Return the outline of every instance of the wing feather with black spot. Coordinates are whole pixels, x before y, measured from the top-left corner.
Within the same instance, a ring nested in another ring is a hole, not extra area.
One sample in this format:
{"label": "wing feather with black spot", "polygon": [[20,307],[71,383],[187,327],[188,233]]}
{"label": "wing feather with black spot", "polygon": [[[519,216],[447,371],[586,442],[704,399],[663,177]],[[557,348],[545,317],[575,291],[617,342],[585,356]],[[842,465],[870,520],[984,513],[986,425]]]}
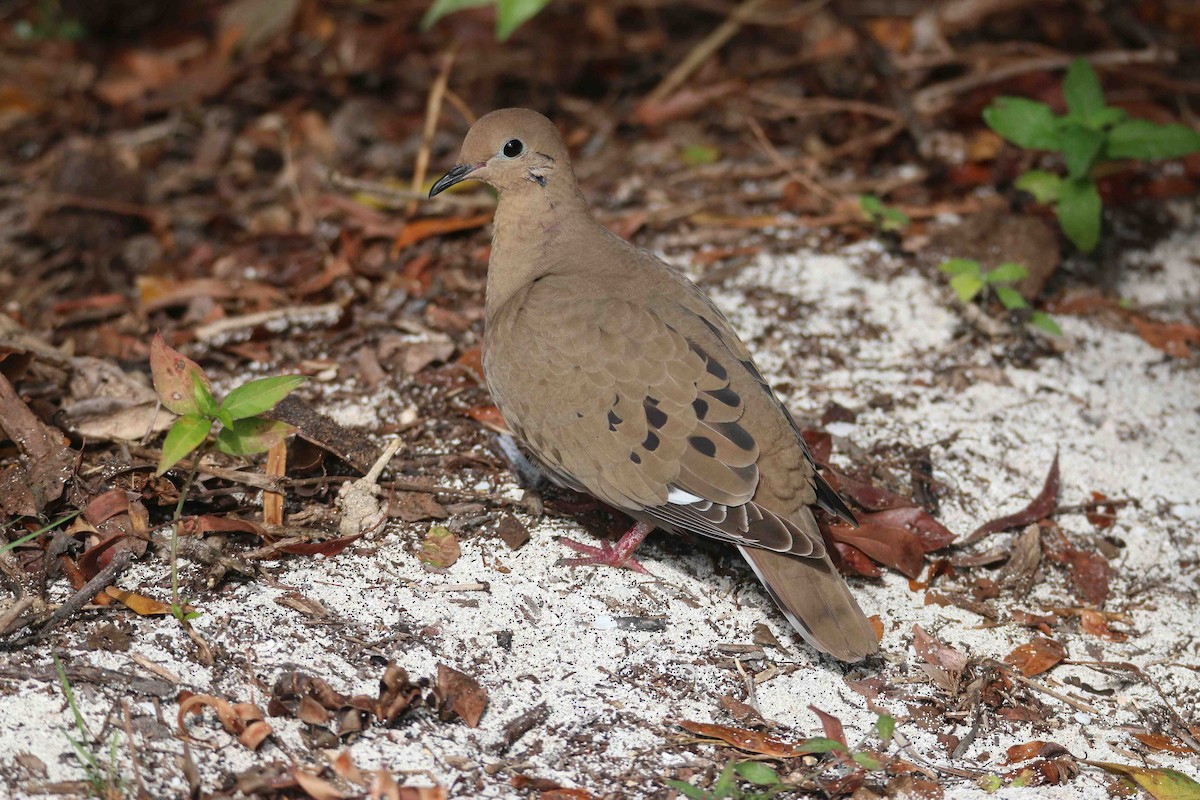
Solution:
{"label": "wing feather with black spot", "polygon": [[[701,534],[743,546],[757,547],[804,557],[824,557],[825,549],[815,525],[809,530],[753,501],[760,484],[759,460],[763,451],[745,423],[747,405],[746,388],[734,388],[738,380],[757,393],[761,379],[745,381],[749,355],[731,353],[711,324],[689,312],[670,323],[638,303],[618,298],[579,298],[563,309],[560,295],[556,314],[573,322],[553,329],[553,336],[521,335],[522,319],[502,320],[523,343],[522,356],[545,366],[523,376],[503,364],[489,363],[489,384],[505,418],[519,421],[517,433],[558,484],[585,490],[616,507],[652,519],[667,528]],[[554,297],[555,281],[544,279],[522,299],[522,314],[536,320],[545,296]]]}

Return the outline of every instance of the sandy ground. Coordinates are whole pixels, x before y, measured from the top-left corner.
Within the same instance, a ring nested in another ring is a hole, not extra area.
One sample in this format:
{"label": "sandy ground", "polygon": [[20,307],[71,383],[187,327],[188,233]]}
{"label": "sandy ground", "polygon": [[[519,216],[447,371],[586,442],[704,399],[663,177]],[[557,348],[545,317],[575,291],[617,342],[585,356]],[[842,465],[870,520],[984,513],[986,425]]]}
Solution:
{"label": "sandy ground", "polygon": [[[197,628],[219,653],[215,667],[201,667],[175,621],[111,611],[90,615],[57,640],[65,662],[115,669],[122,678],[74,685],[85,719],[105,741],[118,730],[121,775],[133,777],[119,703],[128,698],[141,773],[153,797],[184,796],[174,695],[181,689],[266,705],[268,689],[282,671],[300,667],[345,692],[375,693],[385,659],[394,659],[414,676],[434,676],[439,661],[474,676],[489,692],[489,706],[478,729],[419,710],[391,729],[373,727],[348,748],[360,768],[382,767],[416,784],[438,781],[455,797],[523,797],[510,783],[518,772],[613,797],[667,797],[667,778],[706,774],[736,753],[681,737],[678,720],[738,724],[719,706],[721,696],[748,699],[740,668],[757,677],[756,706],[780,738],[792,740],[821,734],[810,703],[842,719],[851,743],[869,741],[876,716],[844,679],[880,677],[895,689],[876,700],[896,717],[911,760],[981,774],[1006,772],[1005,750],[1036,738],[1061,744],[1079,758],[1174,767],[1200,778],[1195,759],[1144,749],[1129,732],[1159,729],[1166,716],[1163,700],[1143,680],[1062,664],[1037,680],[1076,701],[1072,706],[1042,693],[1046,716],[1034,723],[985,721],[962,756],[952,762],[937,733],[967,736],[971,723],[926,725],[912,715],[924,698],[937,700],[911,648],[915,623],[972,658],[1001,658],[1034,633],[1003,618],[997,626],[959,608],[928,605],[899,574],[853,584],[863,606],[884,622],[883,658],[852,668],[820,658],[791,633],[745,566],[722,551],[653,536],[641,555],[654,578],[616,570],[568,570],[554,565],[566,552],[554,535],[589,536],[574,525],[528,520],[533,539],[514,552],[493,534],[467,538],[459,561],[442,574],[423,569],[410,534],[386,529],[333,558],[291,558],[268,565],[274,579],[232,584],[203,599]],[[961,536],[989,518],[1020,509],[1037,492],[1056,449],[1061,453],[1062,504],[1086,502],[1094,491],[1131,500],[1107,534],[1121,541],[1108,609],[1130,615],[1125,643],[1104,641],[1067,622],[1053,631],[1072,659],[1132,662],[1156,680],[1176,711],[1194,724],[1200,717],[1200,479],[1200,377],[1195,360],[1170,360],[1137,337],[1092,319],[1060,318],[1069,349],[1019,369],[1004,357],[1009,343],[973,344],[945,286],[867,243],[836,255],[763,256],[713,293],[800,419],[816,419],[831,400],[859,412],[854,423],[833,423],[836,463],[879,445],[929,446],[936,478],[947,486],[939,518]],[[5,657],[10,675],[0,679],[0,781],[14,797],[44,797],[83,776],[65,732],[73,725],[44,647]],[[190,747],[207,792],[230,787],[237,772],[273,762],[319,764],[334,752],[309,749],[295,719],[270,719],[277,737],[252,753],[221,730],[211,714],[191,725],[207,742]],[[1180,233],[1131,259],[1119,291],[1135,304],[1200,304],[1200,234]],[[999,790],[1000,797],[1106,798],[1110,775],[1087,768],[1066,787]],[[128,570],[121,586],[168,600],[169,581],[162,563],[154,559]],[[1059,572],[1045,567],[1023,609],[1075,604]],[[88,648],[85,637],[118,616],[133,642],[125,652]],[[503,726],[543,702],[549,715],[505,751]],[[948,797],[983,796],[971,778],[942,776]],[[330,614],[310,616],[280,602],[288,593],[319,602]],[[1084,515],[1063,514],[1057,520],[1068,534],[1095,535]],[[755,646],[755,625],[767,625],[781,646]],[[486,581],[487,591],[438,591],[443,586]],[[371,417],[345,406],[331,409],[344,419]],[[470,486],[520,495],[515,486]],[[38,677],[15,681],[12,668]]]}

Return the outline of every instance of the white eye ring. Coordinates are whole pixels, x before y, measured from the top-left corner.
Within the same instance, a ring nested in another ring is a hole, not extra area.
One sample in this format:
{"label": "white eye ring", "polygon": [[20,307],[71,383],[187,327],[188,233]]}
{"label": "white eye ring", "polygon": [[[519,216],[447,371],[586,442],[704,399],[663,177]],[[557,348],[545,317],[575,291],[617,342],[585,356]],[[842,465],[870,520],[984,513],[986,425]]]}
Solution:
{"label": "white eye ring", "polygon": [[504,158],[515,158],[521,155],[524,151],[524,144],[518,139],[513,138],[507,141],[502,147],[500,153]]}

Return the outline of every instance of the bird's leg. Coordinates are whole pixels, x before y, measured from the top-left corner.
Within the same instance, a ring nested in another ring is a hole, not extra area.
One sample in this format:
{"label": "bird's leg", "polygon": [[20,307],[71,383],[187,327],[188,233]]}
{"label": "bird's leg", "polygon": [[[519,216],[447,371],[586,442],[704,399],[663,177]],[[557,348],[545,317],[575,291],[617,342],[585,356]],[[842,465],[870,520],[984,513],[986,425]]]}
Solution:
{"label": "bird's leg", "polygon": [[654,529],[653,525],[643,522],[638,522],[621,537],[615,546],[603,541],[600,547],[589,546],[564,537],[559,537],[559,542],[585,556],[581,558],[560,558],[557,564],[570,567],[589,566],[600,566],[623,567],[644,574],[650,574],[632,555],[648,534]]}

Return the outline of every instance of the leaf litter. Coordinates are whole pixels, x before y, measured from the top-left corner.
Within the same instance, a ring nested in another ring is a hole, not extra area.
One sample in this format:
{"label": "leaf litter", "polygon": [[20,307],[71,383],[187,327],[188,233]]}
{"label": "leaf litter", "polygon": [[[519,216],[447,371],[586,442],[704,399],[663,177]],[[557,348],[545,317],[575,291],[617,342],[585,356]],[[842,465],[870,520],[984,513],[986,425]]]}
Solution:
{"label": "leaf litter", "polygon": [[[670,775],[715,778],[733,754],[718,746],[673,743],[667,718],[739,723],[783,743],[822,740],[856,751],[774,769],[832,797],[863,791],[941,796],[1069,781],[1079,768],[1070,751],[1130,763],[1145,757],[1183,768],[1196,711],[1187,635],[1175,623],[1195,616],[1195,452],[1194,320],[1172,315],[1168,301],[1197,295],[1193,229],[1124,264],[1118,295],[1166,307],[1131,311],[1112,298],[1062,311],[1068,340],[1052,345],[1013,336],[986,339],[948,303],[944,285],[894,253],[895,235],[844,249],[771,228],[795,223],[756,182],[702,194],[719,204],[685,217],[709,242],[744,224],[723,246],[698,253],[645,208],[613,221],[707,281],[798,418],[820,431],[822,463],[860,513],[861,528],[826,525],[860,595],[883,640],[884,660],[851,669],[828,664],[795,640],[745,570],[709,545],[656,537],[645,551],[659,579],[555,571],[553,536],[620,527],[603,509],[581,512],[513,486],[486,427],[504,428],[479,385],[477,335],[486,199],[414,220],[385,215],[317,187],[332,152],[355,170],[397,161],[389,149],[421,121],[412,107],[346,98],[344,89],[393,60],[429,57],[377,7],[335,22],[324,5],[239,1],[219,16],[212,37],[185,31],[174,50],[118,47],[96,65],[94,97],[126,121],[238,91],[265,98],[297,65],[284,39],[341,43],[328,66],[351,80],[322,81],[331,117],[303,105],[174,119],[57,149],[28,104],[15,104],[17,132],[34,125],[58,196],[32,211],[28,241],[68,243],[29,261],[117,280],[33,296],[14,286],[14,313],[65,350],[23,344],[0,357],[6,378],[23,384],[19,404],[55,426],[54,389],[71,385],[64,432],[129,442],[112,448],[77,438],[49,450],[60,465],[80,463],[79,496],[57,502],[93,512],[67,525],[19,524],[33,537],[10,552],[24,580],[46,596],[24,595],[0,629],[35,629],[71,593],[90,595],[52,640],[79,667],[107,667],[106,680],[79,689],[94,730],[123,699],[140,729],[162,724],[159,709],[143,691],[146,671],[202,697],[217,752],[168,738],[138,754],[161,795],[226,787],[261,796],[512,796],[656,796]],[[257,370],[295,365],[311,382],[272,416],[298,429],[283,466],[267,474],[242,460],[206,460],[184,514],[181,569],[217,658],[205,662],[175,621],[96,604],[123,597],[154,610],[169,580],[164,562],[131,554],[163,555],[162,523],[178,499],[182,475],[153,476],[152,432],[171,416],[135,393],[158,328],[210,372],[219,394]],[[62,719],[62,701],[37,680],[39,651],[26,645],[2,674],[0,773],[29,793],[75,776],[49,720]],[[677,162],[676,129],[707,106],[763,102],[740,81],[714,81],[706,92],[676,86],[641,103],[640,116],[662,130],[646,138]],[[239,724],[258,725],[250,704],[277,675],[307,687],[255,750],[233,745]],[[1062,449],[1061,507],[1044,493],[980,543],[953,537],[1029,499],[1055,450]],[[641,189],[612,184],[630,170],[600,163],[614,149],[590,121],[573,132],[601,166],[587,188],[601,198]],[[362,484],[362,514],[335,505],[339,485],[355,486],[393,434],[409,445],[387,479]],[[840,140],[890,131],[869,113],[828,116],[805,136]],[[904,246],[928,234],[924,221],[950,206],[902,183],[898,198],[917,221]],[[795,176],[782,187],[783,205],[798,214],[840,213]],[[952,167],[950,182],[994,185],[1007,167],[994,144],[989,160]],[[89,650],[98,623],[126,624],[129,648]],[[873,39],[897,48],[911,30],[900,20],[869,20]],[[1106,509],[1099,495],[1130,500],[1105,528],[1076,508]],[[134,402],[87,405],[107,379]],[[817,51],[849,53],[846,27],[834,27]],[[693,139],[716,155],[715,175],[739,142]],[[325,707],[335,695],[384,712],[371,724],[356,705]],[[278,516],[257,522],[266,495],[285,499]],[[884,710],[897,722],[886,743],[873,740]],[[1074,793],[1100,797],[1102,785],[1075,780]],[[1146,783],[1168,780],[1165,771],[1136,767]],[[431,786],[395,785],[411,769]],[[598,8],[588,24],[602,32],[608,11]],[[443,525],[422,560],[432,518]]]}

